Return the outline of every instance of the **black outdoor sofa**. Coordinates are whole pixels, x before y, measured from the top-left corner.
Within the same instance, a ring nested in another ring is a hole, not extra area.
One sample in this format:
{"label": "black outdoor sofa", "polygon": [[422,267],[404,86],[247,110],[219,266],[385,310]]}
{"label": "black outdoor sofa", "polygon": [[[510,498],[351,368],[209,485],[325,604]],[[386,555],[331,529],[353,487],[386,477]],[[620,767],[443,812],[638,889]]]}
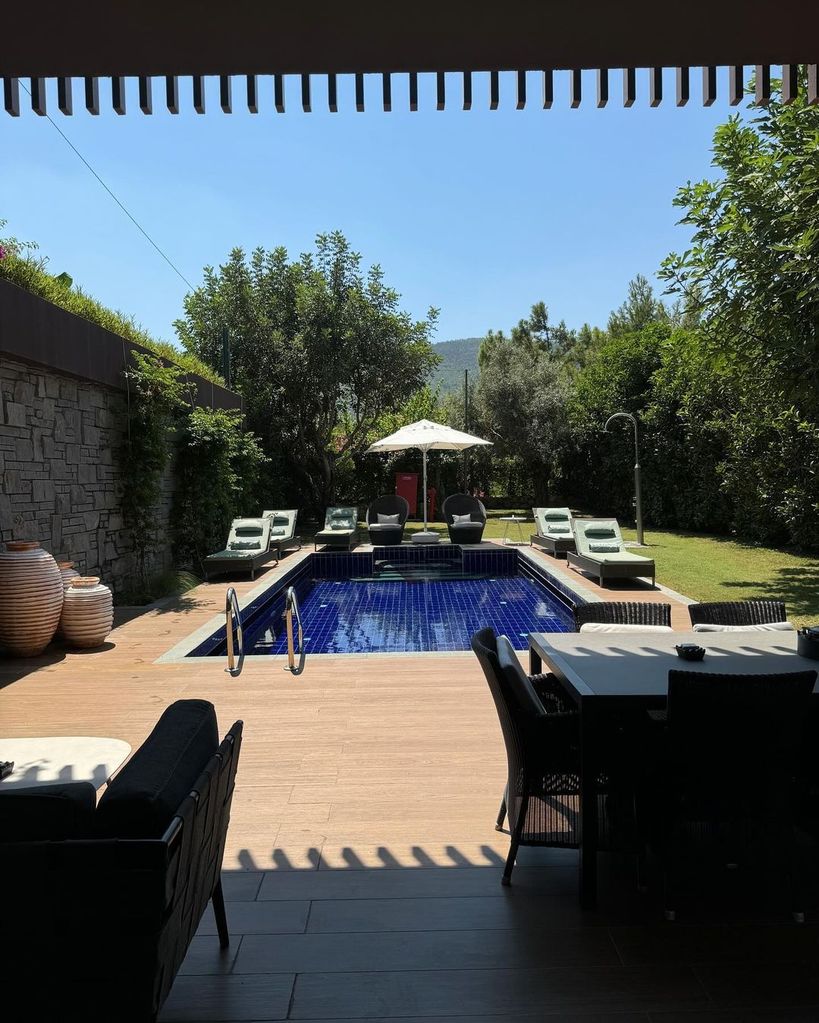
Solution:
{"label": "black outdoor sofa", "polygon": [[93,784],[78,782],[0,792],[0,882],[5,942],[0,961],[3,1012],[7,1019],[20,1019],[13,1007],[25,1006],[25,1019],[154,1023],[210,900],[222,948],[229,940],[220,875],[242,733],[242,721],[236,722],[220,745],[214,707],[204,700],[177,701],[165,711],[150,736],[109,785],[98,805]]}

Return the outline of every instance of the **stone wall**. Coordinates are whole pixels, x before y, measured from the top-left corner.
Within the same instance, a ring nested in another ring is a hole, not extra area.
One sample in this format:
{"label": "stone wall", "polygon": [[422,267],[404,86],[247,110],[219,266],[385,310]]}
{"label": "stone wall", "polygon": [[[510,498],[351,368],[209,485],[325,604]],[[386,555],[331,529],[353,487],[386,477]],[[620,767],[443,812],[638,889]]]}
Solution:
{"label": "stone wall", "polygon": [[[134,567],[133,545],[120,511],[120,478],[116,454],[123,441],[126,424],[126,395],[120,390],[58,373],[51,369],[28,364],[0,355],[0,539],[36,539],[57,558],[72,560],[83,574],[98,575],[120,595],[132,583]],[[173,484],[169,473],[163,484],[163,498],[157,513],[161,526],[152,571],[171,566],[168,522]]]}

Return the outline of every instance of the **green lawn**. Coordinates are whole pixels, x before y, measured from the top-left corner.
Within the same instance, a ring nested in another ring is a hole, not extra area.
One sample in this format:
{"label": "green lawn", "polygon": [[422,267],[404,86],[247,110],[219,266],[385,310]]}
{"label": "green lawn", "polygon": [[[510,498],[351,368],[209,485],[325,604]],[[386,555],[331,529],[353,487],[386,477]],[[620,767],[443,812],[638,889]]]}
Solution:
{"label": "green lawn", "polygon": [[[819,623],[819,557],[800,556],[786,551],[742,544],[727,538],[705,535],[648,530],[645,535],[646,545],[642,550],[656,560],[658,581],[694,600],[734,600],[765,597],[784,599],[789,617],[795,624]],[[511,514],[510,510],[491,510],[484,535],[488,539],[503,537],[505,524],[499,521],[500,516]],[[516,514],[528,514],[530,520],[521,525],[526,539],[533,530],[531,511],[516,510]],[[635,540],[635,530],[623,529],[624,539]],[[420,523],[407,523],[407,532],[423,528]],[[430,524],[445,535],[447,529],[442,522]],[[510,539],[517,539],[517,527],[511,527]]]}

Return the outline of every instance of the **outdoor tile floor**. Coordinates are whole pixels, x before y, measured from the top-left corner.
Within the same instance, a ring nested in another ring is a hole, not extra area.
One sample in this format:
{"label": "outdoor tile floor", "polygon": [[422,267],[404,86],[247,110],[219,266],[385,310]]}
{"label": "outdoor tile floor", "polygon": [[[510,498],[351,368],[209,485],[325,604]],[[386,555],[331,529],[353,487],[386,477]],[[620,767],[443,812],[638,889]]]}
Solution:
{"label": "outdoor tile floor", "polygon": [[[170,701],[195,696],[214,701],[223,732],[237,716],[246,723],[225,865],[231,948],[222,954],[207,914],[161,1017],[166,1023],[256,1023],[284,1019],[402,1021],[409,1023],[506,1023],[543,1019],[590,1023],[797,1023],[819,1022],[819,929],[814,921],[797,928],[777,903],[708,900],[681,913],[676,925],[663,923],[655,885],[649,897],[637,894],[632,861],[601,858],[601,903],[598,913],[581,912],[577,898],[575,852],[524,850],[510,890],[498,883],[509,839],[493,827],[504,783],[505,759],[494,706],[472,654],[314,658],[297,678],[282,670],[281,658],[254,658],[237,679],[224,674],[222,662],[155,664],[157,658],[224,608],[224,584],[211,584],[188,594],[176,604],[133,617],[113,632],[107,649],[84,654],[53,651],[31,662],[0,661],[0,715],[6,735],[98,734],[121,737],[137,747]],[[631,600],[636,591],[606,591]],[[257,584],[240,582],[240,596]]]}

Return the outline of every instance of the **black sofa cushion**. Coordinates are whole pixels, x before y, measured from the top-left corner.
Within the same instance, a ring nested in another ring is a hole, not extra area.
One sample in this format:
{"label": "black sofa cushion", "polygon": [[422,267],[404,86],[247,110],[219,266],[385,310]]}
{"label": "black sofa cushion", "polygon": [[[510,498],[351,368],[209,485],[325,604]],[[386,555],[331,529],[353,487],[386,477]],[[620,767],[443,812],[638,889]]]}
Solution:
{"label": "black sofa cushion", "polygon": [[95,832],[99,837],[118,838],[161,838],[183,800],[190,792],[206,764],[216,751],[219,743],[215,710],[210,702],[199,700],[176,701],[165,711],[150,735],[108,787],[99,804],[96,815]]}
{"label": "black sofa cushion", "polygon": [[96,806],[96,789],[90,782],[73,782],[0,790],[0,842],[17,842],[73,839],[90,837],[93,831],[94,814]]}

